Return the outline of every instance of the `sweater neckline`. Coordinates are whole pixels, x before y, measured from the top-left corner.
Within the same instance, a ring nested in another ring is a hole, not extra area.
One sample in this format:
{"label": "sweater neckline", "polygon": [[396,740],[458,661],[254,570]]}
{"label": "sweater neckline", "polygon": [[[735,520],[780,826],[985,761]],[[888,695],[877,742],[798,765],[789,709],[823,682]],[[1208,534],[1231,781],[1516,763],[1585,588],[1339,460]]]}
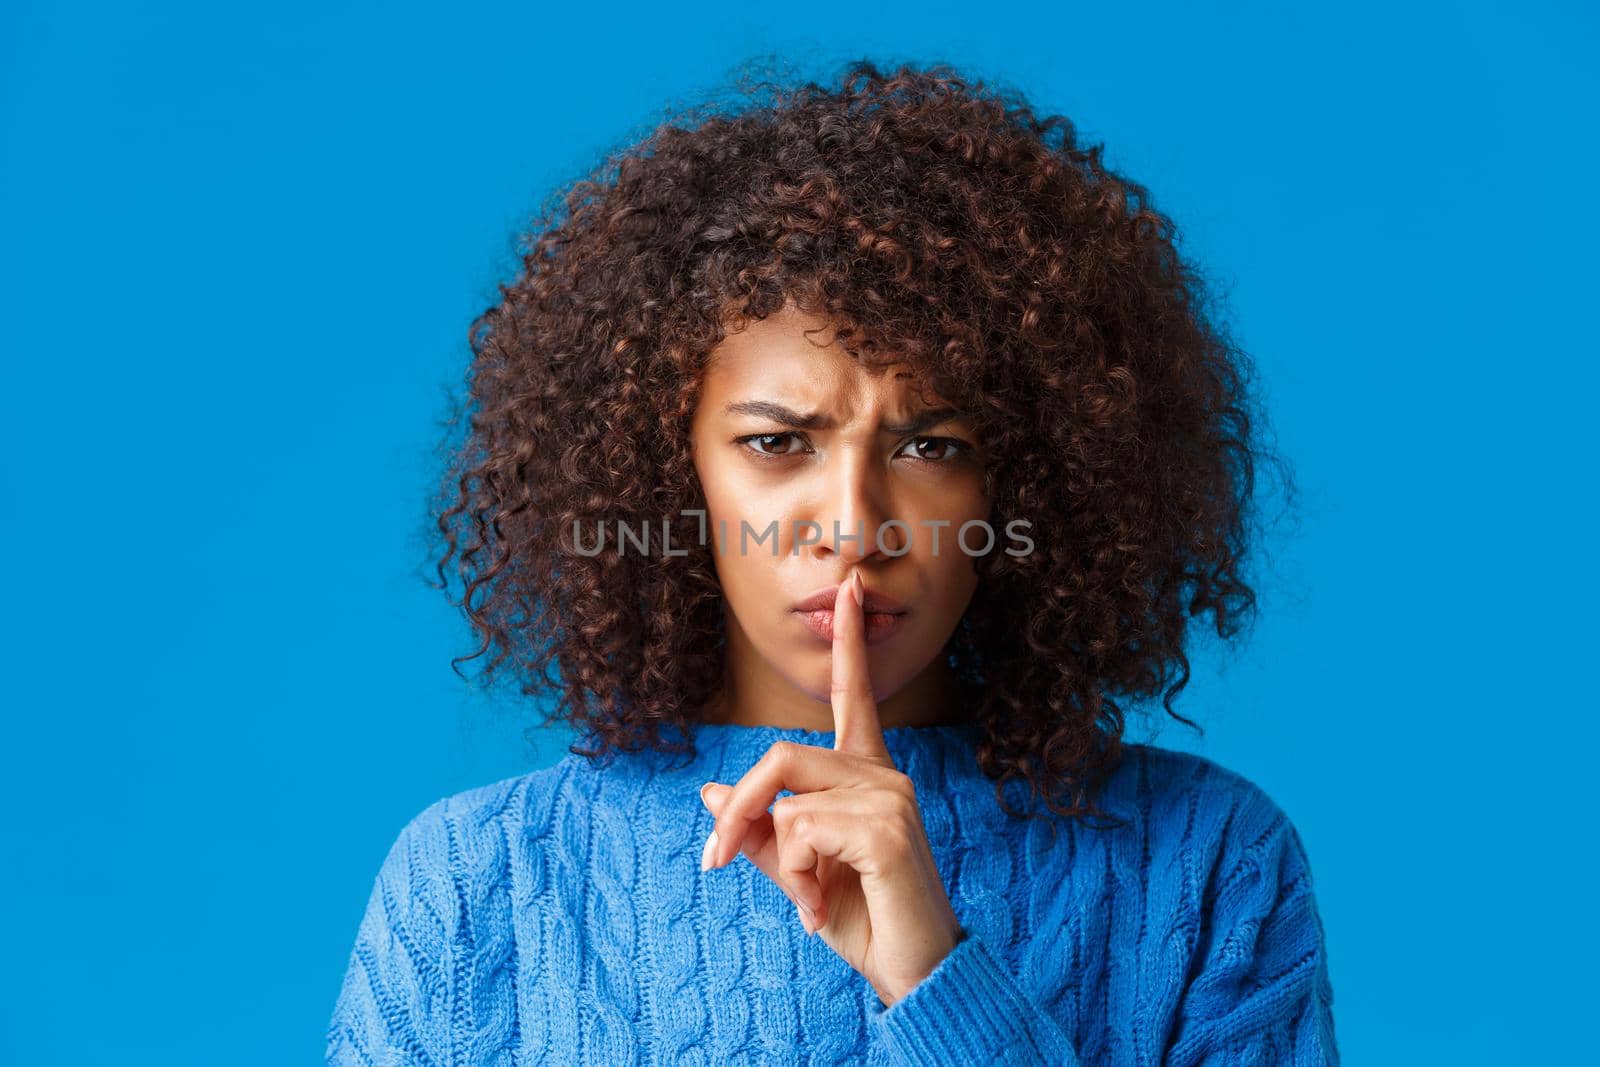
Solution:
{"label": "sweater neckline", "polygon": [[[835,746],[836,731],[781,726],[720,723],[691,724],[688,732],[702,761],[707,760],[727,766],[751,765],[776,743],[784,741],[831,749]],[[889,727],[884,730],[885,745],[899,767],[926,762],[925,757],[932,753],[971,752],[979,740],[979,727],[969,724]]]}
{"label": "sweater neckline", "polygon": [[[803,739],[814,742],[819,739],[833,740],[836,731],[830,730],[820,731],[802,727],[779,726],[768,724],[752,724],[704,722],[692,724],[690,729],[698,735],[711,736],[725,735],[730,737],[762,734],[791,739]],[[970,724],[938,724],[917,726],[907,725],[884,728],[885,738],[919,735],[930,737],[955,733],[976,732],[977,726]]]}
{"label": "sweater neckline", "polygon": [[[697,723],[690,726],[690,733],[700,742],[709,742],[739,748],[754,746],[764,749],[779,741],[790,741],[822,747],[833,748],[837,731],[761,724]],[[946,724],[942,725],[900,726],[884,728],[885,745],[892,751],[926,742],[967,741],[977,737],[978,726],[970,724]]]}

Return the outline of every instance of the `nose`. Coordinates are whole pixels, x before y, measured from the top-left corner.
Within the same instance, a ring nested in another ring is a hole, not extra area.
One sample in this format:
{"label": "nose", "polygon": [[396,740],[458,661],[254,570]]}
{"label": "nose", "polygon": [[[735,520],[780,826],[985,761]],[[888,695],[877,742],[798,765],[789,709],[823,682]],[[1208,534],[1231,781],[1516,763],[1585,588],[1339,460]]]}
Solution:
{"label": "nose", "polygon": [[892,517],[888,512],[885,478],[865,450],[845,449],[825,475],[826,484],[822,507],[814,519],[821,528],[820,540],[810,548],[819,560],[836,554],[840,561],[852,565],[898,552],[905,538],[904,528],[897,526],[881,527]]}

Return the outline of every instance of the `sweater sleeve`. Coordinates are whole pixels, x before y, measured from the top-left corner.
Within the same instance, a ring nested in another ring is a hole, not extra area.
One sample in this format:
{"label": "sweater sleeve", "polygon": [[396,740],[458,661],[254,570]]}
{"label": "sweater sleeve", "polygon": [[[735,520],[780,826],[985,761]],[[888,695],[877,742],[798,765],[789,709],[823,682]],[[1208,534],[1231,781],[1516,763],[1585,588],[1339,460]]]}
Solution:
{"label": "sweater sleeve", "polygon": [[448,1021],[453,995],[451,939],[460,905],[450,875],[449,836],[441,800],[418,815],[402,830],[379,869],[366,904],[326,1036],[326,1063],[343,1067],[438,1065],[452,1062]]}
{"label": "sweater sleeve", "polygon": [[1310,866],[1294,824],[1263,794],[1256,794],[1240,818],[1251,828],[1246,846],[1235,851],[1213,891],[1213,904],[1204,922],[1194,975],[1181,997],[1166,1064],[1172,1067],[1250,1067],[1282,1064],[1297,1067],[1337,1067],[1339,1059],[1332,1018],[1333,996],[1322,924],[1315,900]]}
{"label": "sweater sleeve", "polygon": [[925,979],[894,1004],[877,1012],[872,1021],[879,1041],[889,1050],[894,1063],[905,1065],[983,1064],[987,1067],[1077,1067],[1080,1061],[1060,1025],[1028,995],[977,934],[964,928],[956,946]]}
{"label": "sweater sleeve", "polygon": [[[1323,929],[1312,892],[1311,872],[1301,840],[1290,821],[1264,793],[1252,789],[1237,813],[1221,867],[1200,918],[1201,934],[1169,1031],[1163,1067],[1339,1067]],[[931,974],[892,1006],[877,1013],[872,1024],[894,1063],[907,1065],[966,1063],[1015,1067],[1076,1067],[1081,1062],[1068,1034],[1013,977],[978,935],[964,929],[962,940]],[[1155,1019],[1108,1020],[1108,1025],[1150,1029]]]}

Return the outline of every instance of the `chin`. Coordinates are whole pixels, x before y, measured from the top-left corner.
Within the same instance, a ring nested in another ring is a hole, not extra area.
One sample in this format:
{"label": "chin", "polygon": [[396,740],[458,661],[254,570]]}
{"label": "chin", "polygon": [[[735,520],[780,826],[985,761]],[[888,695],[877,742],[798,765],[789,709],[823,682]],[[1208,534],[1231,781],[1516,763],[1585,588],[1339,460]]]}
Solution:
{"label": "chin", "polygon": [[790,681],[799,689],[821,704],[830,705],[832,701],[831,690],[831,668],[825,659],[820,669],[812,669],[799,677],[789,674]]}
{"label": "chin", "polygon": [[[782,672],[796,687],[820,703],[827,705],[832,704],[832,679],[831,660],[828,653],[823,651],[820,666],[797,675],[793,672],[786,670]],[[870,670],[875,701],[880,704],[902,689],[916,674],[884,680],[879,670]]]}

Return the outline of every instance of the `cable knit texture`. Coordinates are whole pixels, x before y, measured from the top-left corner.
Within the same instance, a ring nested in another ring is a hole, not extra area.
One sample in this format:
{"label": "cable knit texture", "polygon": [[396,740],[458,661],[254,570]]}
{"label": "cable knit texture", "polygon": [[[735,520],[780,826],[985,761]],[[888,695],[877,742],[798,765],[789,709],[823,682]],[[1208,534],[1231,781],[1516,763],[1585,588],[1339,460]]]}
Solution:
{"label": "cable knit texture", "polygon": [[[1326,952],[1306,854],[1294,826],[1261,788],[1206,758],[1133,743],[1099,799],[1128,825],[1102,830],[1059,818],[1022,821],[1006,816],[972,756],[977,735],[966,727],[900,727],[885,731],[890,753],[915,786],[932,850],[963,932],[960,943],[921,984],[886,1010],[869,983],[817,937],[808,938],[785,894],[742,855],[721,870],[699,871],[701,847],[713,824],[697,792],[708,779],[733,784],[780,739],[832,748],[832,732],[719,724],[695,726],[696,756],[625,753],[606,766],[569,753],[554,766],[447,797],[426,808],[402,829],[376,876],[326,1035],[329,1064],[395,1065],[652,1064],[1206,1065],[1338,1064]],[[1018,809],[1045,810],[1014,780],[1005,796]]]}

